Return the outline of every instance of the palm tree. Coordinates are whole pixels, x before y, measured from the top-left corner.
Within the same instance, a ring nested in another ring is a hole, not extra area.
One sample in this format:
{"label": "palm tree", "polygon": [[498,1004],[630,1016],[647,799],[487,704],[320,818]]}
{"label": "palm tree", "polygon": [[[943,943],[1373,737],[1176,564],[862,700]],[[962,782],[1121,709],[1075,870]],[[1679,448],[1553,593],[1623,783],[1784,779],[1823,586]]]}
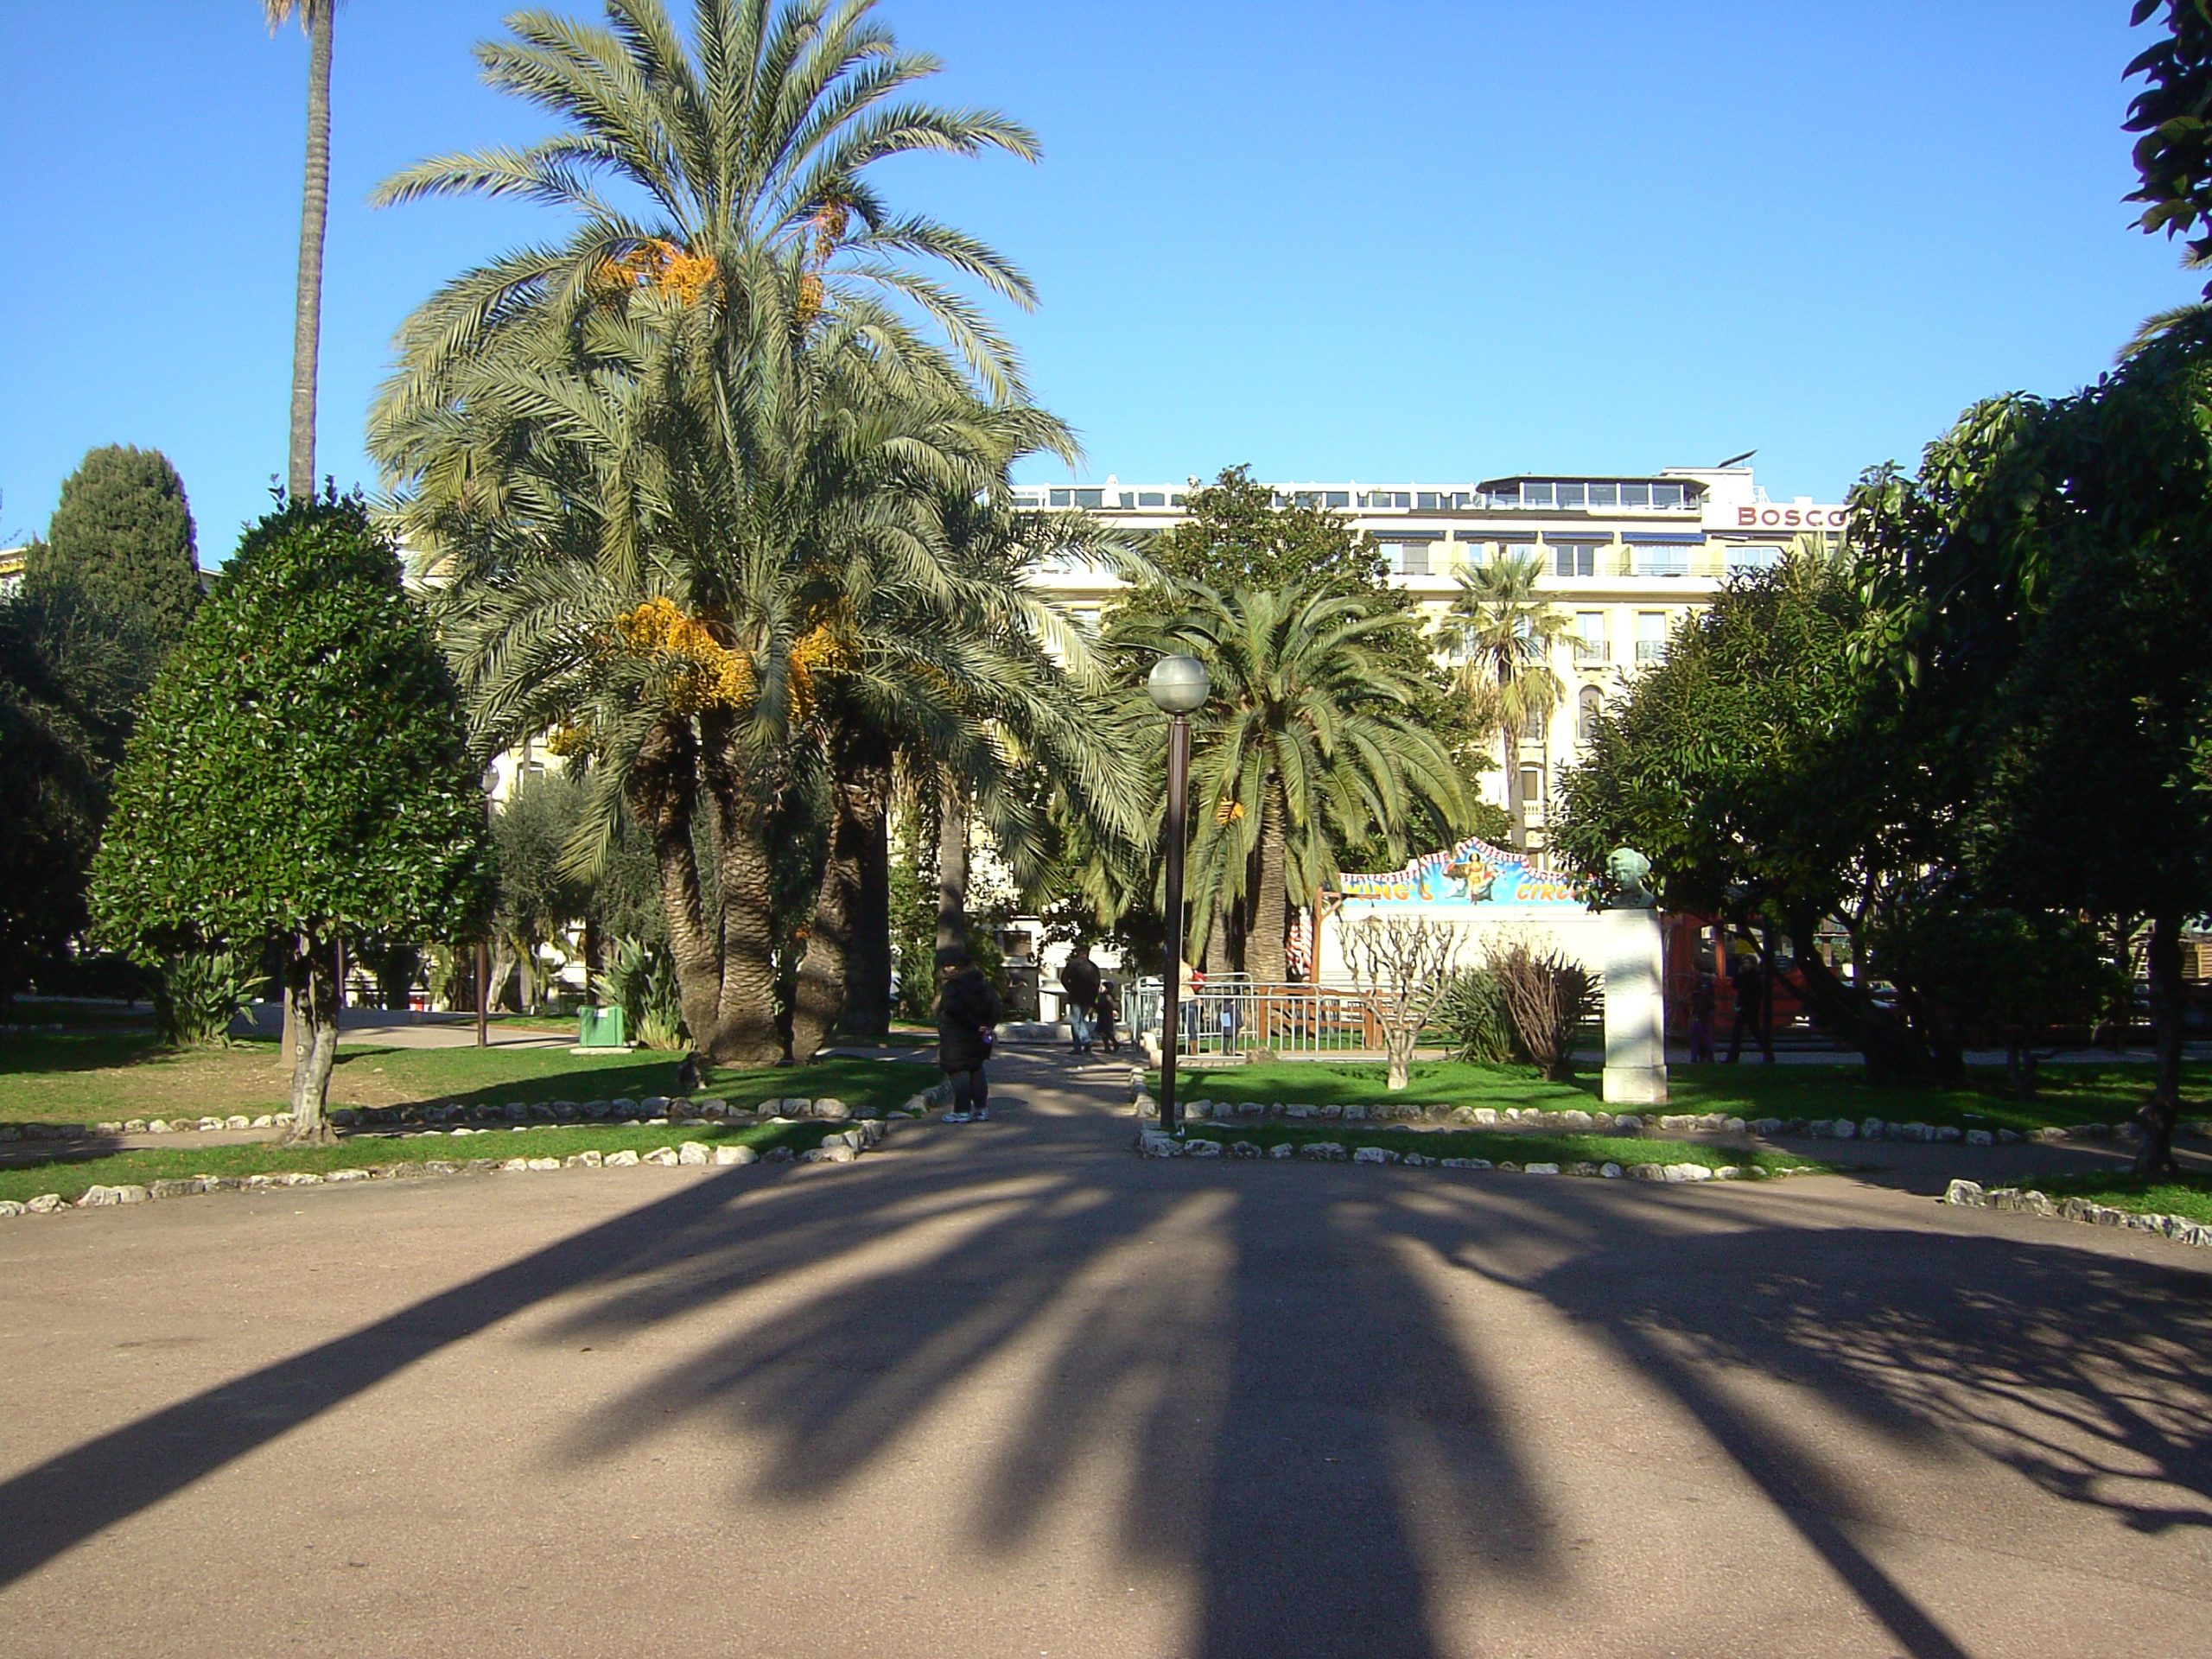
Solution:
{"label": "palm tree", "polygon": [[1334,849],[1377,835],[1395,844],[1422,803],[1453,817],[1463,808],[1462,784],[1445,746],[1414,717],[1420,689],[1376,647],[1397,621],[1355,597],[1289,590],[1219,592],[1192,588],[1189,608],[1152,642],[1160,648],[1190,650],[1207,664],[1214,691],[1195,734],[1191,790],[1199,829],[1192,855],[1198,874],[1192,906],[1196,917],[1249,898],[1245,969],[1263,983],[1284,981],[1288,902],[1304,902],[1335,875]]}
{"label": "palm tree", "polygon": [[1560,678],[1548,664],[1553,649],[1567,637],[1568,621],[1537,592],[1541,567],[1539,556],[1507,554],[1459,572],[1459,593],[1443,626],[1443,639],[1459,658],[1461,685],[1477,723],[1493,730],[1502,744],[1511,845],[1517,850],[1527,845],[1526,809],[1520,774],[1520,745],[1524,730],[1548,719],[1566,693]]}
{"label": "palm tree", "polygon": [[[835,1027],[849,979],[850,952],[865,945],[888,969],[887,910],[880,953],[855,925],[867,887],[866,861],[887,851],[887,818],[895,771],[932,779],[942,814],[940,925],[962,931],[939,944],[964,943],[965,843],[971,804],[1018,882],[1027,888],[1043,877],[1037,854],[1046,815],[1080,820],[1102,836],[1134,841],[1146,818],[1144,772],[1105,670],[1084,632],[1029,590],[1043,561],[1091,547],[1096,526],[1077,515],[1024,513],[1009,509],[1002,474],[998,488],[944,494],[932,507],[947,568],[957,584],[951,602],[912,585],[872,594],[868,660],[824,681],[823,756],[832,782],[832,842],[793,1012],[792,1052],[802,1058]],[[1058,425],[1033,410],[978,410],[978,422],[999,428],[1010,451],[1065,442]]]}
{"label": "palm tree", "polygon": [[[372,411],[372,442],[396,486],[410,540],[446,579],[440,613],[487,746],[561,724],[594,765],[599,847],[626,807],[653,844],[688,1024],[715,1058],[753,1063],[777,1053],[772,816],[823,754],[851,777],[879,771],[862,747],[823,743],[839,682],[911,692],[913,678],[876,623],[902,603],[955,615],[990,601],[947,566],[926,505],[944,495],[988,491],[1008,460],[1002,420],[976,397],[968,373],[1009,394],[1020,385],[1012,353],[963,299],[913,270],[913,257],[939,259],[1026,304],[1027,282],[982,245],[925,219],[891,216],[864,175],[873,161],[915,149],[1033,151],[1027,134],[1000,117],[885,103],[935,63],[899,51],[862,0],[697,0],[695,65],[657,0],[611,0],[607,31],[524,13],[511,22],[517,38],[480,48],[488,79],[561,112],[575,130],[530,149],[426,162],[386,184],[384,200],[452,193],[521,194],[575,208],[583,221],[564,245],[518,251],[446,285],[404,328],[400,364]],[[658,217],[640,222],[602,200],[592,175],[623,180]],[[711,899],[693,852],[699,815],[710,819],[717,864]],[[934,326],[958,359],[907,322],[902,304]]]}
{"label": "palm tree", "polygon": [[289,435],[287,489],[292,499],[309,499],[314,493],[316,395],[322,264],[327,209],[330,83],[334,0],[263,0],[264,16],[272,35],[296,14],[310,42],[305,168],[296,292],[295,346]]}
{"label": "palm tree", "polygon": [[[448,283],[404,326],[399,372],[382,392],[382,408],[399,417],[446,403],[445,374],[530,313],[571,324],[597,310],[611,283],[699,299],[727,342],[746,331],[764,257],[798,270],[800,318],[830,310],[900,336],[900,304],[926,318],[997,397],[1020,391],[1019,363],[985,313],[915,263],[931,260],[1027,308],[1035,298],[1027,278],[984,243],[924,216],[893,214],[867,175],[883,159],[926,151],[971,156],[993,149],[1034,160],[1034,136],[1001,113],[891,100],[940,67],[933,56],[902,51],[865,0],[695,0],[695,61],[660,0],[606,0],[610,27],[594,29],[537,11],[511,16],[512,37],[478,47],[486,81],[554,111],[571,130],[532,146],[429,158],[386,180],[372,198],[385,206],[437,195],[518,197],[574,212],[581,221],[564,243],[518,249]],[[601,175],[641,198],[652,217],[643,219],[600,191]]]}

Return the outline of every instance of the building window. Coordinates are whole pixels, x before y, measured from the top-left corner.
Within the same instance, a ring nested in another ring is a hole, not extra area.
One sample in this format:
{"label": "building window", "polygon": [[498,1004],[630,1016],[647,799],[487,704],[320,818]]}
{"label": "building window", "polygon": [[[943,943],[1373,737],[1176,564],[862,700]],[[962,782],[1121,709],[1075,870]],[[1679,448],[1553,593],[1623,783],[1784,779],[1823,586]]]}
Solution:
{"label": "building window", "polygon": [[1345,509],[1351,506],[1350,493],[1342,491],[1325,492],[1324,505],[1330,509]]}
{"label": "building window", "polygon": [[1541,569],[1541,549],[1534,543],[1510,542],[1499,544],[1499,557],[1527,562],[1531,561],[1538,562]]}
{"label": "building window", "polygon": [[1688,550],[1685,545],[1668,543],[1631,543],[1630,549],[1631,573],[1640,576],[1678,577],[1688,575]]}
{"label": "building window", "polygon": [[1768,569],[1779,564],[1783,556],[1781,547],[1771,545],[1731,545],[1726,551],[1726,569],[1732,574],[1740,571]]}
{"label": "building window", "polygon": [[1619,486],[1619,505],[1624,508],[1648,508],[1650,505],[1650,487],[1648,484],[1636,483],[1624,483]]}
{"label": "building window", "polygon": [[1408,510],[1412,505],[1412,494],[1408,492],[1373,491],[1361,493],[1358,505],[1363,508],[1386,510]]}
{"label": "building window", "polygon": [[1520,487],[1519,496],[1520,505],[1523,507],[1549,508],[1554,505],[1554,486],[1549,482],[1539,483],[1523,483]]}
{"label": "building window", "polygon": [[1078,508],[1099,510],[1103,505],[1103,490],[1096,488],[1078,488],[1074,491],[1075,505]]}
{"label": "building window", "polygon": [[1555,499],[1557,506],[1562,509],[1583,509],[1586,504],[1586,486],[1580,483],[1561,483],[1555,486]]}
{"label": "building window", "polygon": [[1596,547],[1589,543],[1561,543],[1552,546],[1554,575],[1561,577],[1586,578],[1594,576]]}
{"label": "building window", "polygon": [[1545,772],[1541,766],[1525,766],[1521,768],[1521,796],[1524,804],[1539,804],[1544,800]]}
{"label": "building window", "polygon": [[1531,708],[1525,711],[1521,730],[1520,741],[1529,744],[1540,745],[1545,741],[1547,735],[1547,724],[1546,711],[1536,708]]}
{"label": "building window", "polygon": [[1649,486],[1651,498],[1650,504],[1654,508],[1680,508],[1686,505],[1684,486],[1677,483],[1654,483]]}
{"label": "building window", "polygon": [[1589,506],[1592,509],[1616,507],[1618,504],[1619,486],[1611,483],[1592,483],[1587,487]]}
{"label": "building window", "polygon": [[1164,492],[1141,492],[1136,498],[1138,505],[1142,508],[1160,509],[1166,506],[1166,498]]}
{"label": "building window", "polygon": [[1639,665],[1657,663],[1664,655],[1668,619],[1663,612],[1638,613],[1635,656]]}
{"label": "building window", "polygon": [[1598,688],[1590,686],[1583,689],[1579,696],[1577,715],[1577,737],[1579,741],[1586,743],[1592,736],[1596,723],[1604,710],[1603,696]]}
{"label": "building window", "polygon": [[1573,654],[1577,663],[1603,663],[1611,659],[1605,636],[1605,619],[1603,612],[1583,612],[1577,613],[1574,620],[1573,643]]}
{"label": "building window", "polygon": [[1049,505],[1053,507],[1069,507],[1074,505],[1074,492],[1070,488],[1055,487],[1049,491]]}

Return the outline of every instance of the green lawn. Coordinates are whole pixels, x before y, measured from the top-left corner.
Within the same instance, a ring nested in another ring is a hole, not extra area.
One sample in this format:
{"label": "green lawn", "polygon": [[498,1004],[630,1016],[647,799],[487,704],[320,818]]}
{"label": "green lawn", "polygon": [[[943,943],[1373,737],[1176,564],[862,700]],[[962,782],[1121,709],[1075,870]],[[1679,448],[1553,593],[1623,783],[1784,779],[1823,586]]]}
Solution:
{"label": "green lawn", "polygon": [[138,1184],[202,1175],[231,1176],[300,1172],[326,1174],[334,1170],[393,1164],[568,1155],[586,1150],[645,1152],[691,1140],[712,1145],[749,1145],[763,1154],[779,1146],[798,1152],[810,1149],[842,1124],[811,1120],[749,1126],[602,1125],[498,1129],[467,1135],[349,1136],[336,1146],[289,1148],[273,1143],[194,1147],[147,1147],[110,1153],[60,1151],[36,1162],[0,1165],[0,1200],[24,1201],[45,1192],[58,1192],[71,1202],[90,1185]]}
{"label": "green lawn", "polygon": [[[287,1077],[273,1040],[250,1040],[231,1048],[164,1052],[150,1035],[108,1033],[0,1035],[0,1122],[92,1122],[142,1118],[270,1113],[287,1107]],[[645,1097],[673,1090],[681,1056],[658,1051],[575,1056],[561,1048],[404,1048],[354,1046],[340,1048],[329,1097],[333,1107],[391,1107],[436,1100],[473,1105],[525,1102]],[[905,1063],[838,1058],[804,1067],[717,1071],[705,1091],[747,1105],[769,1096],[836,1095],[855,1106],[893,1107],[935,1080],[934,1070]]]}
{"label": "green lawn", "polygon": [[2212,1224],[2212,1174],[2185,1174],[2178,1179],[2144,1184],[2121,1175],[2099,1173],[2074,1176],[2037,1177],[2016,1183],[2023,1188],[2040,1192],[2057,1201],[2072,1196],[2136,1213],[2177,1215],[2202,1224]]}
{"label": "green lawn", "polygon": [[1187,1137],[1224,1141],[1246,1141],[1265,1147],[1331,1141],[1349,1147],[1371,1146],[1437,1157],[1482,1158],[1494,1162],[1616,1163],[1622,1165],[1692,1163],[1708,1167],[1755,1167],[1770,1173],[1786,1168],[1823,1169],[1825,1165],[1767,1148],[1726,1148],[1641,1136],[1458,1128],[1429,1130],[1268,1122],[1249,1125],[1191,1124]]}
{"label": "green lawn", "polygon": [[[2139,1107],[2151,1084],[2149,1066],[2121,1064],[2046,1066],[2038,1097],[2024,1102],[2005,1093],[2001,1068],[1975,1068],[1961,1088],[1878,1089],[1857,1065],[1768,1065],[1754,1064],[1670,1067],[1670,1104],[1658,1111],[1813,1120],[1847,1117],[2024,1131],[2044,1126],[2125,1120]],[[1340,1104],[1400,1101],[1454,1106],[1599,1109],[1599,1077],[1594,1067],[1567,1084],[1546,1083],[1528,1068],[1432,1062],[1414,1065],[1409,1089],[1397,1095],[1386,1090],[1384,1066],[1378,1063],[1275,1062],[1234,1067],[1185,1070],[1178,1077],[1182,1098]],[[2212,1085],[2212,1067],[2194,1064],[2184,1069],[2185,1116],[2202,1116]]]}

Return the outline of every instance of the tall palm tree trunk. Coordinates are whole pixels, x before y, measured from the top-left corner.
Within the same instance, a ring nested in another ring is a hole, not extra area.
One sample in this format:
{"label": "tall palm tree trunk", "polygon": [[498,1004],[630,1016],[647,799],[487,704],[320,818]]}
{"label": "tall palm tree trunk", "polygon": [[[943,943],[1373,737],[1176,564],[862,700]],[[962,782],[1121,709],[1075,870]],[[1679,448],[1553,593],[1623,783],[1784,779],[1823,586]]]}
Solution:
{"label": "tall palm tree trunk", "polygon": [[1519,740],[1517,732],[1508,724],[1500,728],[1504,762],[1507,810],[1509,817],[1509,839],[1510,849],[1518,852],[1526,846],[1525,803],[1522,798],[1519,761]]}
{"label": "tall palm tree trunk", "polygon": [[1203,971],[1210,976],[1232,972],[1227,901],[1218,897],[1211,908],[1206,943],[1202,961]]}
{"label": "tall palm tree trunk", "polygon": [[335,0],[308,0],[306,19],[310,46],[305,168],[296,282],[294,360],[289,420],[288,493],[293,501],[312,499],[315,490],[315,452],[321,278],[328,196],[331,61]]}
{"label": "tall palm tree trunk", "polygon": [[844,1028],[859,1039],[879,1042],[888,1035],[891,1014],[891,979],[894,961],[892,935],[889,815],[887,810],[877,815],[864,855],[854,923],[854,946],[848,967]]}
{"label": "tall palm tree trunk", "polygon": [[707,1027],[694,1027],[694,1040],[717,1063],[753,1066],[776,1064],[786,1054],[777,1021],[775,889],[772,861],[766,842],[766,815],[734,752],[734,741],[716,721],[703,747],[703,770],[713,809],[721,899],[719,976],[715,1014]]}
{"label": "tall palm tree trunk", "polygon": [[948,771],[942,784],[937,865],[938,895],[936,945],[938,950],[966,949],[969,929],[965,905],[969,875],[969,804],[964,783]]}
{"label": "tall palm tree trunk", "polygon": [[856,950],[856,930],[869,849],[880,838],[890,785],[888,764],[874,760],[854,767],[833,786],[834,814],[830,839],[812,925],[799,969],[792,1019],[791,1058],[804,1064],[830,1038],[844,1010],[848,972]]}
{"label": "tall palm tree trunk", "polygon": [[716,939],[705,918],[693,830],[697,800],[698,748],[689,722],[671,719],[658,722],[641,747],[625,785],[632,812],[648,836],[654,857],[658,888],[677,978],[679,1001],[696,1045],[707,1042],[718,1018],[721,970]]}
{"label": "tall palm tree trunk", "polygon": [[1259,870],[1253,899],[1252,927],[1245,944],[1246,969],[1255,983],[1275,984],[1287,981],[1287,905],[1284,810],[1273,788],[1263,793],[1258,846]]}

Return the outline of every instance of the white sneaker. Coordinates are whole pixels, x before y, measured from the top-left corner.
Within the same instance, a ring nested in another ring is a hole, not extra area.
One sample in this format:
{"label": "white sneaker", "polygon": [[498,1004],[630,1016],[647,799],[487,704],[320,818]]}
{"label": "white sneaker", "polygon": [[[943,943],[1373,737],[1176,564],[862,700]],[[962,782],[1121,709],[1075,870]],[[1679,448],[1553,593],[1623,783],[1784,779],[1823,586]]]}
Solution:
{"label": "white sneaker", "polygon": [[954,1111],[948,1111],[945,1115],[944,1121],[950,1123],[965,1123],[972,1121],[970,1113]]}
{"label": "white sneaker", "polygon": [[988,1108],[979,1108],[971,1114],[971,1121],[977,1122],[988,1122],[990,1118],[990,1113]]}

